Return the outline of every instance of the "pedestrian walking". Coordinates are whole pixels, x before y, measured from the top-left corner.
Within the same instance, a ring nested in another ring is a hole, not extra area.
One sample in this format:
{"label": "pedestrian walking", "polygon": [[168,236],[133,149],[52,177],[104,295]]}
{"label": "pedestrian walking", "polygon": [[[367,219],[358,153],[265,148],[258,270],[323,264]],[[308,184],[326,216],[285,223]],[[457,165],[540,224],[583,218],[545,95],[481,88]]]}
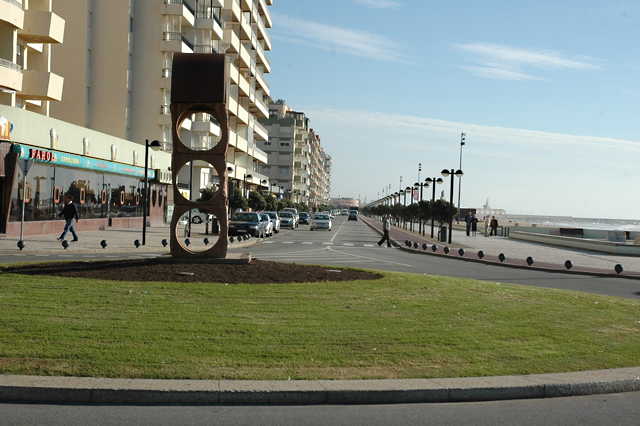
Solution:
{"label": "pedestrian walking", "polygon": [[492,216],[492,218],[490,224],[491,229],[490,234],[491,235],[497,236],[498,220],[494,217],[496,216]]}
{"label": "pedestrian walking", "polygon": [[489,228],[490,222],[490,218],[488,215],[483,218],[484,222],[484,233],[485,237],[488,237],[489,235]]}
{"label": "pedestrian walking", "polygon": [[472,217],[471,226],[472,236],[476,236],[477,230],[477,225],[479,221],[474,213]]}
{"label": "pedestrian walking", "polygon": [[378,246],[381,246],[385,239],[387,243],[387,247],[391,247],[389,232],[391,228],[391,215],[387,214],[385,218],[383,220],[383,234],[382,239],[378,242]]}
{"label": "pedestrian walking", "polygon": [[464,220],[465,220],[466,226],[466,235],[469,236],[470,236],[471,227],[472,223],[472,217],[470,212],[468,212]]}
{"label": "pedestrian walking", "polygon": [[68,231],[70,231],[74,237],[72,241],[75,242],[79,240],[75,229],[73,225],[75,220],[76,222],[79,221],[79,215],[77,207],[73,202],[73,196],[67,194],[66,198],[66,202],[64,208],[58,213],[57,218],[64,216],[65,222],[65,226],[63,232],[58,239],[63,241]]}

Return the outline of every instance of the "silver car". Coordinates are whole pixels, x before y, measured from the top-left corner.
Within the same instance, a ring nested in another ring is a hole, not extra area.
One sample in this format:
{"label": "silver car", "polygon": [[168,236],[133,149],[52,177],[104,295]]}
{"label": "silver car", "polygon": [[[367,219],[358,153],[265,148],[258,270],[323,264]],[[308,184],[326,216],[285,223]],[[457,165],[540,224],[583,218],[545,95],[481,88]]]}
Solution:
{"label": "silver car", "polygon": [[292,212],[288,211],[280,211],[278,214],[280,218],[282,228],[283,227],[287,227],[293,229],[295,229],[296,223],[296,218]]}
{"label": "silver car", "polygon": [[268,215],[270,219],[273,224],[273,231],[276,233],[280,233],[281,221],[277,213],[269,211],[262,212]]}
{"label": "silver car", "polygon": [[260,213],[261,218],[265,221],[265,231],[264,235],[267,236],[272,236],[274,231],[273,230],[273,223],[270,218],[268,214],[264,213]]}

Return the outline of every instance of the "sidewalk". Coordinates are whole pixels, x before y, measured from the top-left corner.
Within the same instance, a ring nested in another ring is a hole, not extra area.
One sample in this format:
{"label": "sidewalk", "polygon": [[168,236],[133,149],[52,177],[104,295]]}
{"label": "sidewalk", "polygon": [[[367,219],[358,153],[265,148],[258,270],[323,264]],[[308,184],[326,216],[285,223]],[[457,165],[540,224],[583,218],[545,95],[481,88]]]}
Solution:
{"label": "sidewalk", "polygon": [[[430,226],[427,227],[425,236],[392,225],[389,237],[402,249],[419,252],[424,254],[455,257],[467,261],[484,262],[512,267],[527,268],[594,275],[617,276],[640,279],[640,257],[626,256],[585,251],[515,240],[499,236],[486,237],[480,233],[475,236],[467,236],[465,231],[456,229],[454,224],[451,244],[437,241],[437,227],[434,233],[434,239],[430,239]],[[382,222],[368,217],[360,216],[362,220],[382,235]],[[623,272],[618,275],[614,269],[617,264],[623,265]],[[569,259],[573,265],[568,272],[564,264]],[[531,256],[534,261],[530,267],[525,260]],[[499,259],[499,254],[504,254],[505,259],[502,263]],[[412,248],[406,246],[405,241],[411,241]],[[444,253],[445,246],[450,248],[449,254]],[[438,247],[435,252],[431,249],[434,244]],[[479,251],[483,252],[484,256],[480,260]],[[464,251],[463,255],[458,254],[461,247]],[[419,248],[413,248],[413,243],[417,243]],[[423,250],[423,244],[427,244],[427,250]]]}

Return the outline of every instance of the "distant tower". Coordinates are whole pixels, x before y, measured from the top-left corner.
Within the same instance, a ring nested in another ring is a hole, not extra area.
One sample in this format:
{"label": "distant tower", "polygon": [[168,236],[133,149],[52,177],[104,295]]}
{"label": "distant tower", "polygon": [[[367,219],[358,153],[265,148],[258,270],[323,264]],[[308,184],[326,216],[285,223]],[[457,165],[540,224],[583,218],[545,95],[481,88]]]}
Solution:
{"label": "distant tower", "polygon": [[489,200],[487,197],[486,204],[482,207],[486,210],[489,210],[490,209]]}

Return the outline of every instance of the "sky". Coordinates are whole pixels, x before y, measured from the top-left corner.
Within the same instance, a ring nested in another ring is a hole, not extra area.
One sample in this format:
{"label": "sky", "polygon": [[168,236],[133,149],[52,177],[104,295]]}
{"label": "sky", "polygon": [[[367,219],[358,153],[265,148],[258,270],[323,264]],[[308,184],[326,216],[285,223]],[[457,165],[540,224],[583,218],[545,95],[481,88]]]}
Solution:
{"label": "sky", "polygon": [[[291,109],[305,113],[333,162],[331,196],[358,198],[362,203],[376,200],[426,178],[440,177],[443,169],[463,169],[460,196],[462,208],[480,208],[489,200],[490,208],[503,209],[509,214],[545,215],[640,220],[640,0],[275,0],[270,8],[273,19],[272,50],[268,54],[272,71],[266,75],[273,100],[283,99]],[[449,200],[450,178],[436,189]],[[461,134],[466,133],[460,168]],[[458,180],[454,185],[454,202],[458,200]]]}

